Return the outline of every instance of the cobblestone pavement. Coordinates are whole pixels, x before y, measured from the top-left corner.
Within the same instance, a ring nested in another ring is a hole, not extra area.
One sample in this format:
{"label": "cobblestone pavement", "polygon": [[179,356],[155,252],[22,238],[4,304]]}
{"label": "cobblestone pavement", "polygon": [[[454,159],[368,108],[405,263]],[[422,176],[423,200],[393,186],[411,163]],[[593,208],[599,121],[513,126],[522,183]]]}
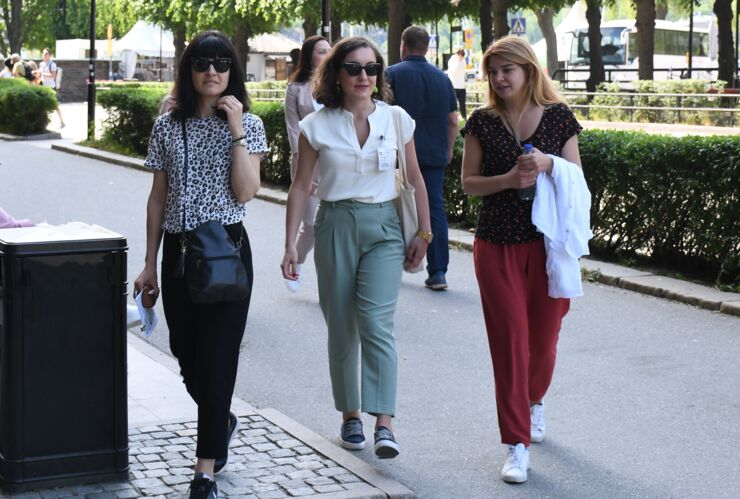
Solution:
{"label": "cobblestone pavement", "polygon": [[[217,478],[220,497],[265,499],[307,496],[328,496],[346,499],[377,496],[377,490],[354,474],[311,448],[259,414],[239,417],[239,430],[231,442],[228,465]],[[50,489],[9,495],[15,499],[29,499],[79,497],[94,499],[149,497],[186,497],[192,475],[196,443],[196,421],[129,428],[129,447],[130,477],[128,482],[110,483]]]}

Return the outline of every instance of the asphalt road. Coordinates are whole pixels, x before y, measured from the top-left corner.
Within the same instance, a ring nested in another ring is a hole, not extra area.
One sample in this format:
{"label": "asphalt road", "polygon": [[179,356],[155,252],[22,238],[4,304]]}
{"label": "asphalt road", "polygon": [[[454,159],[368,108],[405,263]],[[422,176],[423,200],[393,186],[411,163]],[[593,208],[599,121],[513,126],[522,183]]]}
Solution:
{"label": "asphalt road", "polygon": [[[532,445],[530,480],[522,486],[505,485],[498,477],[505,451],[499,444],[491,368],[471,254],[452,250],[448,291],[436,293],[423,289],[423,275],[405,275],[395,323],[400,362],[398,412],[394,423],[403,454],[395,460],[379,462],[368,449],[356,454],[408,486],[423,498],[547,497],[735,497],[740,486],[740,427],[737,422],[740,407],[740,322],[738,318],[598,284],[585,284],[585,296],[575,300],[563,326],[554,383],[546,399],[548,431],[545,443]],[[315,273],[312,264],[304,265],[305,284],[297,296],[287,293],[277,268],[282,254],[284,207],[255,200],[248,205],[247,225],[254,253],[255,287],[242,353],[236,395],[259,407],[272,407],[334,441],[341,420],[331,401],[325,345],[325,329],[317,298]],[[145,205],[151,180],[149,174],[49,150],[47,144],[0,142],[0,205],[13,216],[57,224],[76,220],[102,225],[129,238],[129,281],[133,281],[143,263]],[[168,353],[166,327],[162,324],[150,341]],[[373,420],[365,415],[367,437]]]}

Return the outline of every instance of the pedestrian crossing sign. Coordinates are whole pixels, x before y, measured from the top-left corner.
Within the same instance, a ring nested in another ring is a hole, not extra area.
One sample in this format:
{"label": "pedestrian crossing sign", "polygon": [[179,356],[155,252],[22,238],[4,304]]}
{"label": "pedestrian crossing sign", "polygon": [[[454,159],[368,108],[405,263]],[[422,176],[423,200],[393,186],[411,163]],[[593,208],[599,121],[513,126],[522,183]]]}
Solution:
{"label": "pedestrian crossing sign", "polygon": [[523,17],[515,17],[510,20],[511,34],[518,35],[520,36],[526,34],[526,19]]}

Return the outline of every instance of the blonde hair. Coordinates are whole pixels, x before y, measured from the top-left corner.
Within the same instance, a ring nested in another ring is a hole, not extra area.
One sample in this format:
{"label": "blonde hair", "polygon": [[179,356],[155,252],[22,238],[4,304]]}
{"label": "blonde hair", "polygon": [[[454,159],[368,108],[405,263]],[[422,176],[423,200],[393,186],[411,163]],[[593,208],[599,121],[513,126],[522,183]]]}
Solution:
{"label": "blonde hair", "polygon": [[488,70],[491,58],[496,56],[518,65],[522,68],[527,76],[523,102],[532,102],[542,107],[558,103],[568,104],[552,81],[542,70],[531,46],[525,39],[514,36],[506,36],[493,43],[484,53],[481,62],[481,70],[488,82],[487,95],[487,101],[483,108],[500,114],[506,107],[504,101],[496,95],[490,82]]}

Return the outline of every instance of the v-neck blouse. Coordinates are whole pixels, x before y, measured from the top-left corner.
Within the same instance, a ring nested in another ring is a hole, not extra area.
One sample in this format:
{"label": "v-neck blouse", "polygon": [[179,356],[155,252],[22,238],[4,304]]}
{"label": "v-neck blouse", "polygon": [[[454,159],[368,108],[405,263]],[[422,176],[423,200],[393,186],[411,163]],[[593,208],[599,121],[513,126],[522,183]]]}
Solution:
{"label": "v-neck blouse", "polygon": [[[320,200],[329,201],[352,200],[367,203],[378,203],[395,199],[398,195],[395,179],[395,168],[398,145],[391,106],[378,100],[375,109],[368,117],[370,131],[364,145],[360,146],[355,129],[352,113],[342,108],[323,108],[305,117],[299,124],[301,132],[318,155],[319,180],[316,195]],[[398,108],[401,112],[402,143],[406,144],[411,140],[415,126],[414,120],[402,109]]]}
{"label": "v-neck blouse", "polygon": [[[513,135],[505,127],[501,117],[481,108],[475,110],[470,116],[461,132],[463,135],[470,134],[479,140],[482,149],[481,176],[492,176],[505,174],[515,166],[517,157],[523,152],[521,146],[525,143],[530,143],[544,153],[560,156],[564,145],[573,136],[579,134],[582,128],[569,108],[564,104],[555,104],[545,108],[540,121],[533,135],[518,145]],[[520,201],[516,189],[508,189],[483,197],[475,236],[489,242],[504,244],[516,244],[534,241],[544,237],[531,222],[532,201]]]}

